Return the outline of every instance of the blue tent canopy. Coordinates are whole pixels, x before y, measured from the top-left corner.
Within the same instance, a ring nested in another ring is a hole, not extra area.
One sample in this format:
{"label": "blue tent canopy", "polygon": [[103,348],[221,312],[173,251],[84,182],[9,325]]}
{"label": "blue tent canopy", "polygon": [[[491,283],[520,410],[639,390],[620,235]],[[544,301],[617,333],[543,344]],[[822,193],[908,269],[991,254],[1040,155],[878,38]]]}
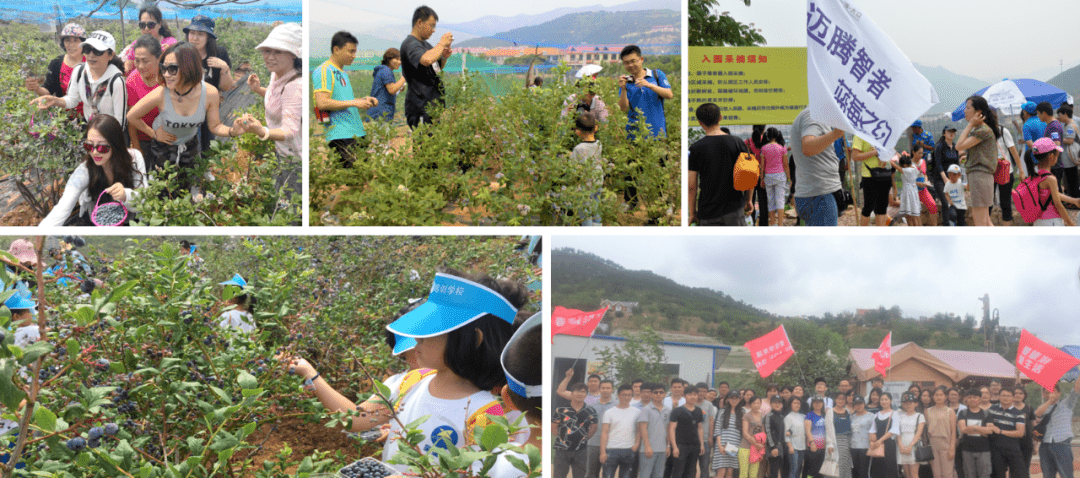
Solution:
{"label": "blue tent canopy", "polygon": [[[1019,114],[1019,107],[1023,102],[1016,97],[1009,95],[1010,91],[1005,91],[1018,89],[1024,100],[1038,103],[1045,101],[1050,103],[1055,110],[1062,104],[1070,101],[1070,96],[1064,91],[1054,86],[1041,81],[1030,79],[1016,79],[1012,80],[1006,79],[1001,82],[990,85],[972,94],[985,97],[990,105],[1003,110],[1004,114]],[[952,121],[958,121],[964,119],[965,99],[952,113]],[[985,93],[992,88],[1008,98],[1001,98],[1009,101],[995,101],[995,93],[988,97]],[[1015,89],[1007,84],[1011,82],[1015,85]]]}

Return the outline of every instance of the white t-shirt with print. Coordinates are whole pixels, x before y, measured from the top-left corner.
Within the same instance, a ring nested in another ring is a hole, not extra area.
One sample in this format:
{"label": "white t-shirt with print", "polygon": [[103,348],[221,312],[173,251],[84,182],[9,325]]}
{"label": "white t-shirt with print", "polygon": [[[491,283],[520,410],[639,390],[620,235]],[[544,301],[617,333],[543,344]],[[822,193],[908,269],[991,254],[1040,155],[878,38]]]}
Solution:
{"label": "white t-shirt with print", "polygon": [[[464,398],[453,400],[440,399],[432,396],[429,389],[435,374],[423,379],[409,390],[401,401],[398,416],[401,423],[407,424],[429,414],[428,419],[419,426],[419,430],[424,434],[425,438],[418,446],[422,452],[429,453],[440,444],[447,439],[457,447],[464,447],[466,443],[466,426],[468,419],[476,412],[499,398],[487,391],[480,391]],[[401,429],[396,420],[391,420],[391,429],[383,450],[382,461],[387,462],[400,451],[397,442]],[[408,466],[391,464],[391,466],[403,472],[407,470]]]}

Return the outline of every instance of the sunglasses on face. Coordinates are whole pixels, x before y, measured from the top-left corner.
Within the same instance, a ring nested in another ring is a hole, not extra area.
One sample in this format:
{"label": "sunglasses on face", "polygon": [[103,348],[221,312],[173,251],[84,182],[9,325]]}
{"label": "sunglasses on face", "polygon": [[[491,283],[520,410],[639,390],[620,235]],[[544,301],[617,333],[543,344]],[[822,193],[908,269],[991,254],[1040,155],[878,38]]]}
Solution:
{"label": "sunglasses on face", "polygon": [[83,55],[89,55],[91,54],[95,56],[103,56],[107,51],[99,51],[89,46],[83,46],[82,51]]}
{"label": "sunglasses on face", "polygon": [[151,29],[157,26],[157,22],[139,22],[137,26],[141,29]]}
{"label": "sunglasses on face", "polygon": [[162,63],[158,65],[160,69],[163,74],[167,73],[171,76],[176,75],[179,70],[179,64],[166,64]]}
{"label": "sunglasses on face", "polygon": [[111,146],[108,144],[96,144],[89,141],[84,141],[83,146],[86,152],[90,152],[95,151],[101,154],[108,154],[111,150]]}

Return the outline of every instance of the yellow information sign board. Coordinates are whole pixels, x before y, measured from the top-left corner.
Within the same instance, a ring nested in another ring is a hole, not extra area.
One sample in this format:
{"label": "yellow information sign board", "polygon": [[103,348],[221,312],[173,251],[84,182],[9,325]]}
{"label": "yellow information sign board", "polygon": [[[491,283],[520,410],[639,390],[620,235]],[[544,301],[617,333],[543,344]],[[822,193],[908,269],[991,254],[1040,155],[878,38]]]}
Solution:
{"label": "yellow information sign board", "polygon": [[699,126],[693,111],[703,103],[716,103],[719,107],[723,116],[720,125],[787,124],[791,124],[795,118],[808,104],[807,77],[807,56],[806,47],[689,47],[688,125]]}

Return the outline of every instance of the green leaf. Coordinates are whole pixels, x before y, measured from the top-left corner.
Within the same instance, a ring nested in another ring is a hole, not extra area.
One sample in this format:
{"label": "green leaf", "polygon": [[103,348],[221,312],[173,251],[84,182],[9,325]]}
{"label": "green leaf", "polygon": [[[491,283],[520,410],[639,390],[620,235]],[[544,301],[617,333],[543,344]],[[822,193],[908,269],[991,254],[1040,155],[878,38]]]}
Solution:
{"label": "green leaf", "polygon": [[513,454],[508,453],[504,453],[503,456],[510,463],[518,470],[528,475],[531,471],[528,464]]}
{"label": "green leaf", "polygon": [[232,404],[232,397],[223,390],[215,386],[211,385],[209,387],[224,403]]}
{"label": "green leaf", "polygon": [[57,416],[41,404],[37,404],[34,413],[34,422],[43,430],[49,432],[56,431]]}
{"label": "green leaf", "polygon": [[26,396],[24,391],[13,383],[12,378],[16,369],[16,362],[10,359],[0,360],[0,392],[0,403],[2,403],[10,410],[16,410],[19,404]]}
{"label": "green leaf", "polygon": [[249,373],[245,371],[240,371],[237,380],[242,389],[253,389],[257,388],[258,384],[257,380],[254,376]]}
{"label": "green leaf", "polygon": [[497,425],[489,425],[484,428],[482,436],[479,442],[484,450],[491,451],[500,445],[505,444],[508,440],[508,434],[506,429]]}
{"label": "green leaf", "polygon": [[34,343],[25,348],[23,357],[19,361],[20,365],[26,366],[28,365],[38,358],[52,351],[53,347],[49,342],[43,340]]}
{"label": "green leaf", "polygon": [[218,432],[213,442],[209,448],[215,452],[219,452],[226,449],[238,446],[242,442],[233,435],[223,430]]}

